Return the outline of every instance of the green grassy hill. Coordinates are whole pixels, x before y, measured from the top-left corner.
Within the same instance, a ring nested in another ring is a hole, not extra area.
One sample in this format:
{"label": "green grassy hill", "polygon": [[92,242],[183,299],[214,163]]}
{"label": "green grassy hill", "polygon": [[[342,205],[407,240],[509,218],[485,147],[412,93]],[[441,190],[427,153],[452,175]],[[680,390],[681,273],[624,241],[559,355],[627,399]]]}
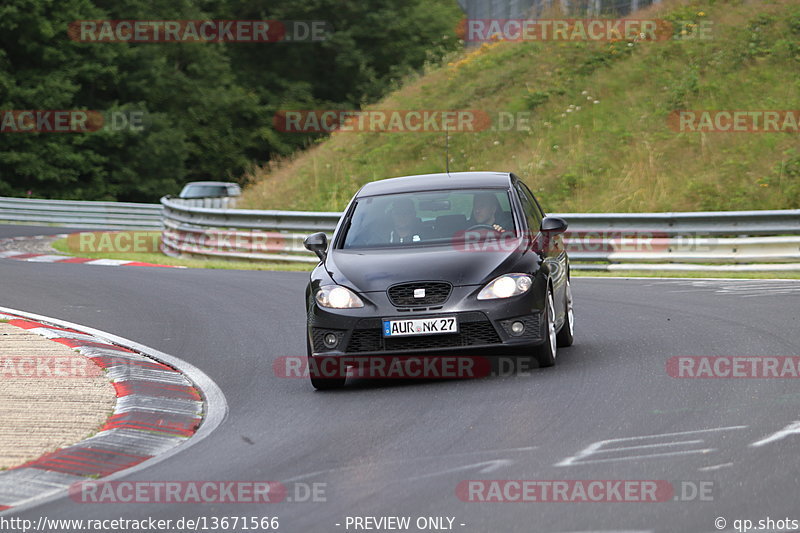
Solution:
{"label": "green grassy hill", "polygon": [[[489,112],[530,113],[530,131],[487,131],[450,134],[450,171],[473,170],[513,171],[525,179],[549,211],[576,212],[730,210],[800,208],[800,133],[679,133],[669,127],[668,118],[674,110],[800,110],[800,6],[796,0],[738,0],[669,1],[630,17],[666,19],[675,23],[691,22],[682,38],[659,42],[496,42],[473,49],[412,79],[371,109],[410,110],[472,109]],[[271,163],[253,172],[240,207],[315,210],[340,210],[359,187],[370,180],[444,170],[444,136],[440,133],[339,132],[285,161]],[[710,39],[690,38],[705,21],[712,21]]]}

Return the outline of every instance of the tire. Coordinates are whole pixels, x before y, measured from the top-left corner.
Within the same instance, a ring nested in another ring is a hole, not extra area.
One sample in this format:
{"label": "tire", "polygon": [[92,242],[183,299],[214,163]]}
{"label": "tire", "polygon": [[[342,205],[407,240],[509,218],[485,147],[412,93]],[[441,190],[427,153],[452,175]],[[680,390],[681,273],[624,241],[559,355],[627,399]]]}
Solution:
{"label": "tire", "polygon": [[[346,376],[339,376],[331,378],[314,377],[309,371],[309,375],[312,386],[317,390],[328,390],[339,389],[345,386]],[[307,349],[308,367],[310,371],[312,367],[311,363],[312,359],[322,360],[322,358],[315,358],[312,356],[310,344],[307,338]],[[313,366],[319,369],[320,363]]]}
{"label": "tire", "polygon": [[573,303],[570,282],[567,278],[565,290],[565,318],[564,323],[561,328],[556,337],[557,345],[559,347],[568,347],[572,345],[574,341],[574,318]]}
{"label": "tire", "polygon": [[533,356],[540,367],[552,367],[556,361],[556,357],[557,345],[555,327],[555,310],[552,291],[548,286],[544,312],[545,322],[545,340],[542,344],[535,347]]}

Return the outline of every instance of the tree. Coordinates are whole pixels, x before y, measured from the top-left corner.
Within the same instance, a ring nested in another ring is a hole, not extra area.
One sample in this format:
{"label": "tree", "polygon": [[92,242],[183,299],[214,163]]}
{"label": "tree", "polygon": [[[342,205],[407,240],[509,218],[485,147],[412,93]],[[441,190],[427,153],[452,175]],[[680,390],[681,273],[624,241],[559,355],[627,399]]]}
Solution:
{"label": "tree", "polygon": [[[300,148],[309,137],[275,132],[271,122],[278,109],[317,108],[352,108],[381,97],[401,76],[457,46],[455,28],[460,12],[452,0],[311,0],[304,2],[277,0],[269,3],[253,0],[6,0],[0,8],[0,110],[94,110],[104,114],[104,128],[92,133],[0,133],[0,195],[22,196],[29,190],[37,197],[153,201],[164,193],[176,193],[185,181],[209,179],[236,180],[252,164]],[[82,20],[137,20],[324,20],[334,31],[322,42],[234,43],[178,43],[78,42],[69,38],[68,24]],[[141,124],[124,126],[125,118],[141,118]]]}

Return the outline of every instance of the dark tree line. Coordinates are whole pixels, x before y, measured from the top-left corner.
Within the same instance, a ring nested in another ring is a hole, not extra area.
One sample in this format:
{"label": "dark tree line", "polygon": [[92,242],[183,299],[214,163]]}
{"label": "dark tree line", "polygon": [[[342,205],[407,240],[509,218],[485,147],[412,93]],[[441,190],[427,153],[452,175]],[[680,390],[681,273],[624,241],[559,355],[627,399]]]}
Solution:
{"label": "dark tree line", "polygon": [[[0,135],[0,195],[80,199],[134,201],[155,201],[161,194],[174,193],[187,181],[207,179],[238,180],[249,166],[298,149],[308,142],[310,137],[275,131],[272,118],[279,109],[353,108],[378,99],[403,75],[459,46],[454,32],[461,14],[454,0],[5,0],[0,7],[0,109],[7,114],[12,110],[96,110],[104,114],[104,128],[88,133],[14,132],[7,123]],[[137,20],[322,20],[331,30],[323,41],[295,43],[93,43],[73,41],[67,34],[70,23],[81,20]],[[124,127],[125,117],[134,120],[134,127]]]}

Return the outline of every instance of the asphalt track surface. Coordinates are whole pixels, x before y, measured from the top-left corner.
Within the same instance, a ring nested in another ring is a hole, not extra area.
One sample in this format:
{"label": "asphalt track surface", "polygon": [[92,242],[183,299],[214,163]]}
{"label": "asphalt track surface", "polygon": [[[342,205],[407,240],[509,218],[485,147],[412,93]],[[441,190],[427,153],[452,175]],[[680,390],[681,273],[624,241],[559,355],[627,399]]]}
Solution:
{"label": "asphalt track surface", "polygon": [[35,226],[13,225],[0,225],[0,238],[23,236],[52,235],[84,231],[98,231],[100,230],[71,228],[48,226]]}
{"label": "asphalt track surface", "polygon": [[[197,366],[219,385],[228,400],[230,415],[210,437],[165,461],[124,478],[132,481],[235,480],[325,483],[325,502],[307,503],[201,505],[193,504],[78,504],[66,497],[14,515],[24,518],[171,518],[207,516],[278,516],[283,532],[343,532],[346,516],[455,516],[453,530],[462,532],[675,531],[718,531],[713,520],[723,516],[730,532],[736,519],[800,519],[800,429],[786,431],[757,446],[752,446],[800,419],[800,390],[797,379],[676,379],[666,374],[666,362],[671,356],[800,355],[800,282],[574,279],[576,343],[560,351],[556,367],[512,376],[453,381],[410,381],[359,380],[341,391],[315,392],[305,379],[275,378],[271,365],[276,357],[305,354],[303,295],[306,273],[142,268],[117,269],[68,264],[27,263],[0,259],[0,305],[60,318],[111,332],[177,356]],[[559,480],[665,480],[695,484],[713,482],[713,500],[651,503],[479,503],[462,501],[455,495],[458,482],[473,479]],[[0,227],[0,236],[25,234],[22,226]]]}

